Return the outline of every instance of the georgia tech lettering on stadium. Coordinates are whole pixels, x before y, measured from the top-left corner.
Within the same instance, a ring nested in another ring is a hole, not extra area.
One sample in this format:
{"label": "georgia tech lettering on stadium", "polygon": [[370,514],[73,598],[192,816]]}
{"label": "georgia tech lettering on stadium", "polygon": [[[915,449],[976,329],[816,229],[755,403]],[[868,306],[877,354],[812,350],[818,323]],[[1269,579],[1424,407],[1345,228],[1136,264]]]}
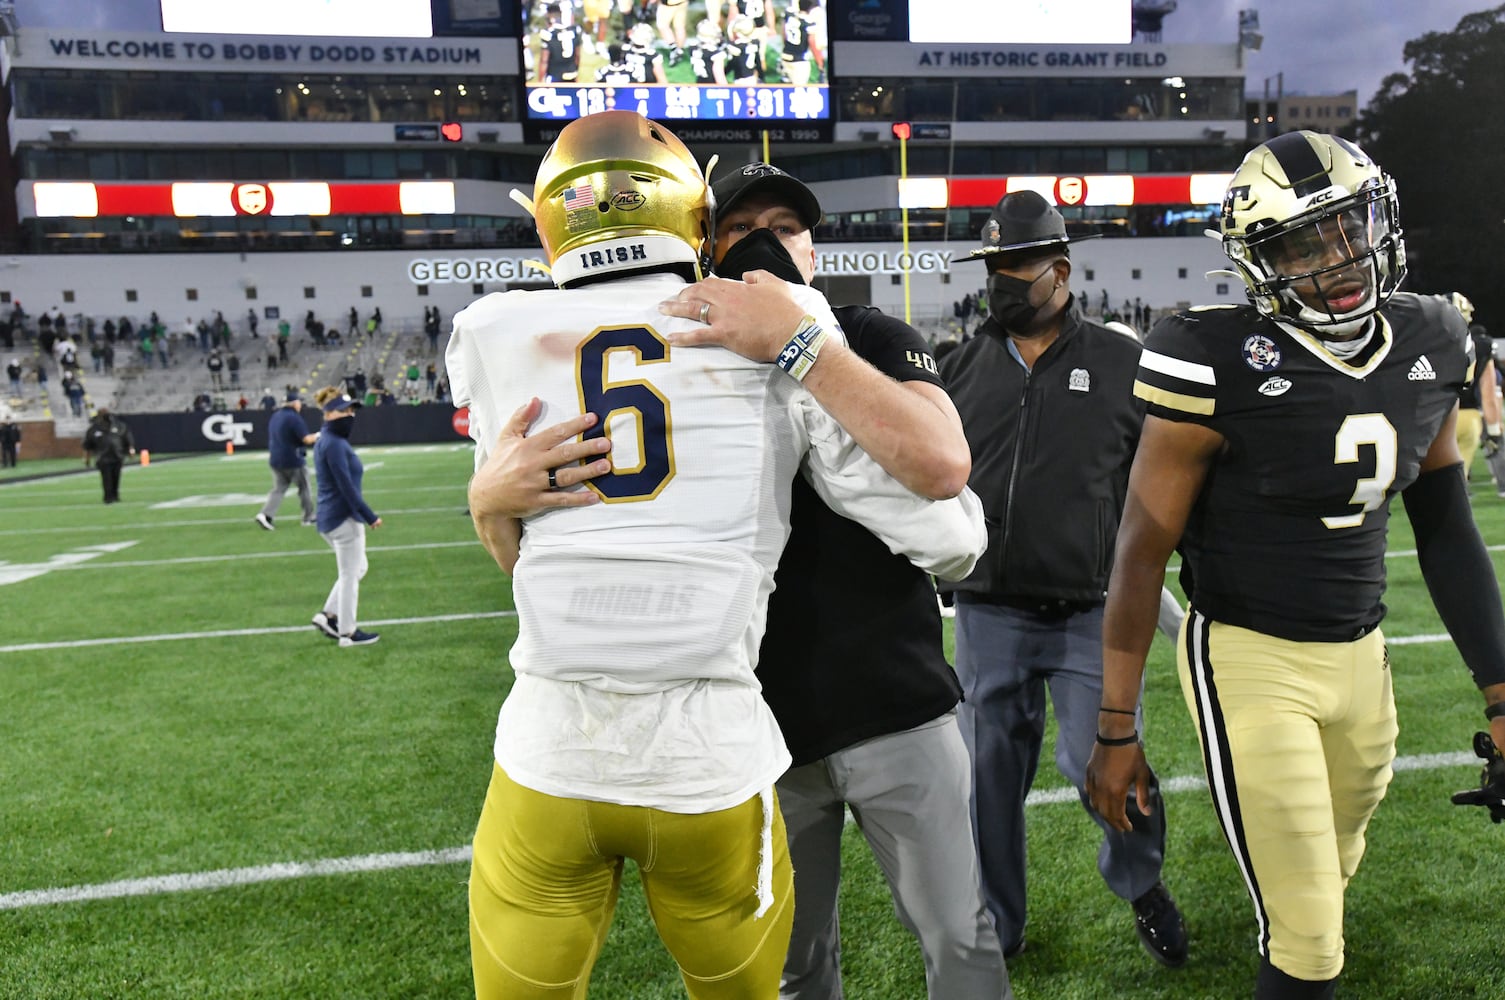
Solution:
{"label": "georgia tech lettering on stadium", "polygon": [[[414,258],[409,261],[406,270],[409,280],[416,285],[513,281],[547,282],[549,277],[535,258],[522,256],[495,256],[497,257]],[[884,251],[856,251],[834,250],[816,253],[816,273],[826,275],[859,275],[916,273],[925,274],[949,274],[954,254],[950,251],[920,251],[911,253]]]}

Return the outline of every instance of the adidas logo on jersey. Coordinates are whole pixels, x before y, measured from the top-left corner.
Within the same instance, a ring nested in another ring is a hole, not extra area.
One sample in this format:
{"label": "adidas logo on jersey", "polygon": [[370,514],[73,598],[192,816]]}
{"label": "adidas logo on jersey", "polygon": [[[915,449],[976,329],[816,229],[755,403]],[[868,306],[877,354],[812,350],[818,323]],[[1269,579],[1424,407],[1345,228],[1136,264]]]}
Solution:
{"label": "adidas logo on jersey", "polygon": [[1408,373],[1408,381],[1435,381],[1438,375],[1426,355],[1421,355],[1413,365]]}

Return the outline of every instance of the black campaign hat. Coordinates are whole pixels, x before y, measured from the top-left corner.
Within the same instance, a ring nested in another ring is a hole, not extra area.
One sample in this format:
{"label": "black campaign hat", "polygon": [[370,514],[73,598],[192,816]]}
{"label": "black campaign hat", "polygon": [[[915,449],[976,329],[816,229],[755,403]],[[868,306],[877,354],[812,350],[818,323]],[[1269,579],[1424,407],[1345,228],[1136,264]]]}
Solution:
{"label": "black campaign hat", "polygon": [[1050,202],[1033,190],[1020,190],[1005,195],[996,205],[982,229],[982,246],[970,253],[966,259],[983,259],[1004,253],[1048,247],[1099,238],[1102,234],[1091,234],[1072,237],[1067,234],[1064,218]]}
{"label": "black campaign hat", "polygon": [[824,216],[818,200],[808,187],[791,175],[777,167],[761,162],[753,162],[735,170],[712,185],[715,202],[715,210],[718,215],[727,212],[740,201],[754,194],[765,193],[778,198],[789,205],[807,229],[814,229]]}

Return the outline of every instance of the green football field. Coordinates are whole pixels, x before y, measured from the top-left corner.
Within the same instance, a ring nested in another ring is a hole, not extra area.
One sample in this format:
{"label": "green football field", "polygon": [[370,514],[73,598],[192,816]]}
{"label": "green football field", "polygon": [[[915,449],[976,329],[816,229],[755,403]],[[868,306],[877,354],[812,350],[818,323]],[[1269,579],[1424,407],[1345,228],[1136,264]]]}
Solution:
{"label": "green football field", "polygon": [[[333,554],[288,499],[272,534],[251,522],[271,479],[261,452],[198,456],[127,469],[119,505],[102,506],[93,472],[0,484],[0,999],[193,998],[466,998],[470,989],[466,911],[467,848],[487,781],[495,714],[512,681],[505,654],[517,631],[508,582],[476,542],[464,509],[470,447],[362,447],[367,496],[385,524],[368,536],[370,570],[361,590],[361,626],[382,633],[379,645],[341,650],[307,624],[335,579]],[[1346,996],[1372,998],[1505,998],[1499,887],[1505,883],[1505,827],[1448,803],[1448,794],[1478,781],[1467,744],[1482,722],[1480,703],[1421,586],[1409,530],[1397,504],[1387,627],[1402,721],[1399,770],[1370,831],[1368,855],[1348,894]],[[1248,997],[1255,965],[1253,914],[1210,808],[1168,644],[1157,638],[1147,691],[1149,753],[1164,782],[1171,829],[1166,877],[1188,920],[1192,952],[1184,969],[1161,969],[1138,946],[1127,905],[1110,895],[1095,872],[1096,830],[1052,767],[1047,747],[1031,813],[1029,949],[1010,964],[1020,1000]],[[846,991],[851,1000],[922,1000],[926,991],[918,949],[897,922],[883,882],[856,828],[848,826],[842,902]],[[632,874],[589,995],[610,1000],[684,997],[676,972],[650,927]],[[1475,482],[1476,517],[1493,549],[1505,548],[1505,501]]]}

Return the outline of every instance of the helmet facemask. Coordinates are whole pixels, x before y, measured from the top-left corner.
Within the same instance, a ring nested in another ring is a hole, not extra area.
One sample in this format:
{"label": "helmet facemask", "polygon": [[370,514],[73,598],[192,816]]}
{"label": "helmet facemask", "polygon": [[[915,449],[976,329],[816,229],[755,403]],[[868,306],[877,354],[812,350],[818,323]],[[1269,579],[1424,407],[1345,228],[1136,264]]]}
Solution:
{"label": "helmet facemask", "polygon": [[[1405,258],[1393,182],[1355,146],[1339,137],[1293,132],[1251,152],[1230,185],[1223,209],[1223,247],[1248,287],[1250,298],[1262,314],[1328,339],[1346,339],[1361,331],[1399,286],[1405,274]],[[1321,161],[1324,170],[1295,180],[1281,170],[1292,163],[1307,168]]]}

